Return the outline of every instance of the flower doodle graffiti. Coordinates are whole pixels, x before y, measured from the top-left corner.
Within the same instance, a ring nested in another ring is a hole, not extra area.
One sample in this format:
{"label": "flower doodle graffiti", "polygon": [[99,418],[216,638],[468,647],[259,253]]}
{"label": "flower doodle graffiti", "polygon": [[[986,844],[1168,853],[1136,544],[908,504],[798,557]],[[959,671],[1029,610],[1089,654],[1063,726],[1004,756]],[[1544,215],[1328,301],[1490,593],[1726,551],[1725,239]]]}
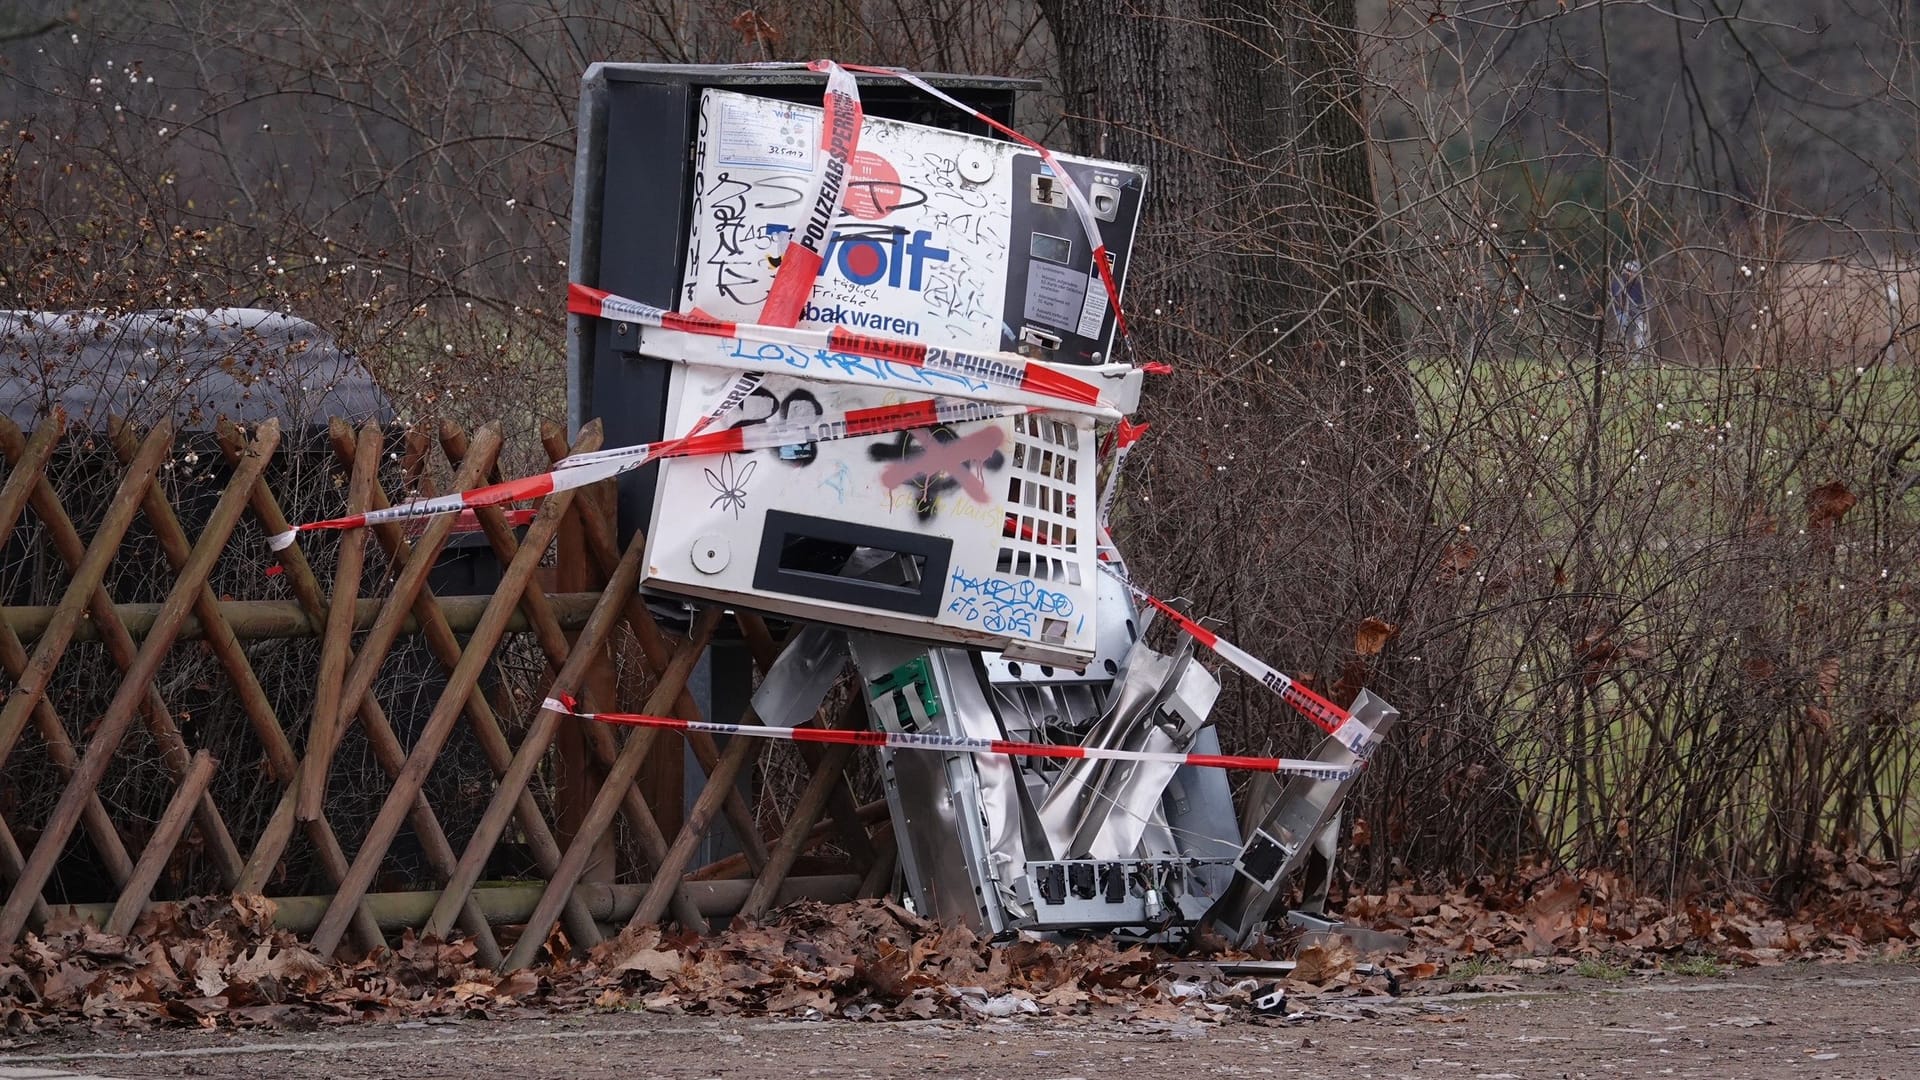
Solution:
{"label": "flower doodle graffiti", "polygon": [[736,468],[735,457],[730,455],[720,459],[717,467],[704,469],[705,477],[709,486],[719,493],[709,506],[716,508],[732,509],[736,520],[746,508],[746,485],[757,467],[757,462],[751,460]]}

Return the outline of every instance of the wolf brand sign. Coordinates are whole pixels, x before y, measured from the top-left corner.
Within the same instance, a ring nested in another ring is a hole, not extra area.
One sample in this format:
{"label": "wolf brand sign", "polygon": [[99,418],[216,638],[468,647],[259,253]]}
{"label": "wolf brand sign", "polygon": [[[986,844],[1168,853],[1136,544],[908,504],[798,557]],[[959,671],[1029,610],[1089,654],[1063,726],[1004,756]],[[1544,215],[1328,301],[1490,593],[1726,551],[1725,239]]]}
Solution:
{"label": "wolf brand sign", "polygon": [[[844,326],[965,350],[1021,352],[1040,361],[1091,365],[1111,362],[1111,300],[1091,252],[1104,246],[1115,282],[1124,278],[1145,179],[1138,170],[1122,164],[1065,156],[1048,165],[1033,151],[1013,143],[875,117],[861,117],[857,139],[849,129],[856,110],[796,105],[714,89],[703,93],[692,179],[694,188],[678,307],[732,322],[766,322],[790,316],[813,328]],[[1096,240],[1069,204],[1061,169],[1083,193],[1101,234]],[[815,187],[845,194],[837,208],[814,197]]]}
{"label": "wolf brand sign", "polygon": [[878,229],[836,230],[829,240],[820,272],[824,276],[831,267],[848,280],[860,285],[875,285],[884,280],[887,286],[918,292],[924,289],[926,262],[948,262],[949,250],[931,245],[932,233],[925,229],[911,231],[899,226]]}

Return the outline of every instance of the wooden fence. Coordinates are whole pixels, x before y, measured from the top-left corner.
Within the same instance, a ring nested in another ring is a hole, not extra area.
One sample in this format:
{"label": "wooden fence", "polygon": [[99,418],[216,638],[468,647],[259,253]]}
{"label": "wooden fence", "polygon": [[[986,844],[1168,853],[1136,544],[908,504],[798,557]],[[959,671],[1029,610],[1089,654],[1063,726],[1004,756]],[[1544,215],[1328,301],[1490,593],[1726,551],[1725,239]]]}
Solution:
{"label": "wooden fence", "polygon": [[[394,524],[339,535],[320,573],[300,543],[274,554],[258,538],[287,529],[288,513],[268,475],[283,440],[277,424],[217,429],[222,481],[201,500],[192,536],[162,476],[181,447],[173,428],[109,427],[113,486],[99,513],[71,514],[48,463],[81,440],[97,452],[100,433],[66,433],[58,417],[27,435],[0,416],[7,472],[0,486],[0,550],[25,526],[54,554],[57,603],[0,606],[0,658],[7,693],[0,709],[0,780],[19,748],[32,744],[62,782],[48,812],[0,801],[0,949],[49,918],[78,914],[124,934],[163,888],[169,865],[190,849],[226,894],[272,894],[292,851],[317,862],[330,892],[278,898],[278,920],[323,951],[375,948],[396,930],[471,937],[487,962],[510,968],[531,964],[557,927],[576,945],[591,944],[618,927],[670,920],[703,931],[714,916],[754,915],[797,895],[842,899],[884,891],[894,862],[883,803],[860,803],[848,778],[849,747],[811,748],[793,805],[771,813],[743,786],[765,741],[608,728],[539,709],[548,692],[574,693],[589,705],[701,718],[687,681],[726,619],[763,674],[781,646],[760,616],[705,605],[669,627],[637,592],[643,537],[617,546],[608,486],[552,494],[519,528],[499,509],[479,509],[476,522],[501,573],[489,596],[435,596],[428,578],[459,523],[449,515],[412,530]],[[381,429],[334,424],[325,437],[347,513],[379,508],[431,488],[434,474],[457,490],[494,478],[503,442],[497,427],[409,434],[396,452]],[[207,746],[156,677],[174,651],[202,650],[218,663],[219,692],[244,713],[247,744]],[[431,655],[438,696],[402,725],[380,703],[382,672],[402,643]],[[147,754],[172,793],[152,820],[132,820],[102,798],[102,780],[130,754]],[[428,794],[427,777],[456,735],[486,760],[480,787],[460,794],[462,828],[449,831]],[[326,791],[344,741],[354,732],[379,767],[371,811],[346,822]],[[311,679],[311,703],[294,714],[265,690],[255,661],[261,641],[308,639],[297,678]],[[106,574],[135,531],[165,556],[152,572],[160,603],[115,600]],[[236,599],[214,588],[215,569],[262,566],[290,598]],[[386,889],[398,838],[407,830],[431,876],[428,889]],[[496,658],[514,650],[530,659],[531,692],[508,694],[487,683]],[[98,713],[63,714],[55,690],[78,679],[112,693]],[[102,878],[97,888],[51,885],[83,841]],[[741,850],[706,867],[693,864],[717,819],[725,819]],[[490,869],[504,842],[523,852],[534,872],[504,882]],[[543,440],[549,459],[599,446],[597,421],[570,448],[554,430]],[[689,751],[706,779],[690,804],[679,780]],[[824,708],[816,723],[862,723],[856,706]],[[794,876],[797,858],[818,846],[840,853]],[[81,645],[111,657],[110,671],[75,655]]]}

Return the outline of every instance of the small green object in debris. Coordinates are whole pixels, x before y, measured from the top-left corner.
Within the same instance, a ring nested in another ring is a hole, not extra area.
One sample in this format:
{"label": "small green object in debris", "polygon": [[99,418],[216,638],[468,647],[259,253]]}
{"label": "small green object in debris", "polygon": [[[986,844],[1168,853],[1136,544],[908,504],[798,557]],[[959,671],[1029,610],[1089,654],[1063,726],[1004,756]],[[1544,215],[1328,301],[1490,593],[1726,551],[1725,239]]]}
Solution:
{"label": "small green object in debris", "polygon": [[[919,729],[917,724],[910,725],[909,721],[923,717],[930,727],[932,721],[940,717],[942,709],[925,656],[915,658],[870,682],[870,693],[873,701],[892,696],[895,714],[903,728]],[[909,692],[917,692],[920,709],[916,713],[908,696]]]}

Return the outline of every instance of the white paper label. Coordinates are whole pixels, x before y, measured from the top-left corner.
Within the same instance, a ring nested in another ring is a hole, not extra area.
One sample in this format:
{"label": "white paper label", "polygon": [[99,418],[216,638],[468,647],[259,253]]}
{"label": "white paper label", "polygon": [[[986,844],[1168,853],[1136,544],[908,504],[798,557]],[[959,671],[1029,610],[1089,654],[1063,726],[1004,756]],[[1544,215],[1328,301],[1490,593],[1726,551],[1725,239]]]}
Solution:
{"label": "white paper label", "polygon": [[[1108,292],[1096,269],[1089,277],[1089,281],[1079,318],[1077,333],[1082,337],[1098,340],[1109,306]],[[1101,256],[1096,252],[1095,259]]]}
{"label": "white paper label", "polygon": [[815,149],[820,145],[820,117],[818,113],[793,106],[780,106],[757,100],[751,108],[736,102],[727,102],[721,113],[717,143],[718,161],[724,165],[781,168],[809,172],[814,168]]}

